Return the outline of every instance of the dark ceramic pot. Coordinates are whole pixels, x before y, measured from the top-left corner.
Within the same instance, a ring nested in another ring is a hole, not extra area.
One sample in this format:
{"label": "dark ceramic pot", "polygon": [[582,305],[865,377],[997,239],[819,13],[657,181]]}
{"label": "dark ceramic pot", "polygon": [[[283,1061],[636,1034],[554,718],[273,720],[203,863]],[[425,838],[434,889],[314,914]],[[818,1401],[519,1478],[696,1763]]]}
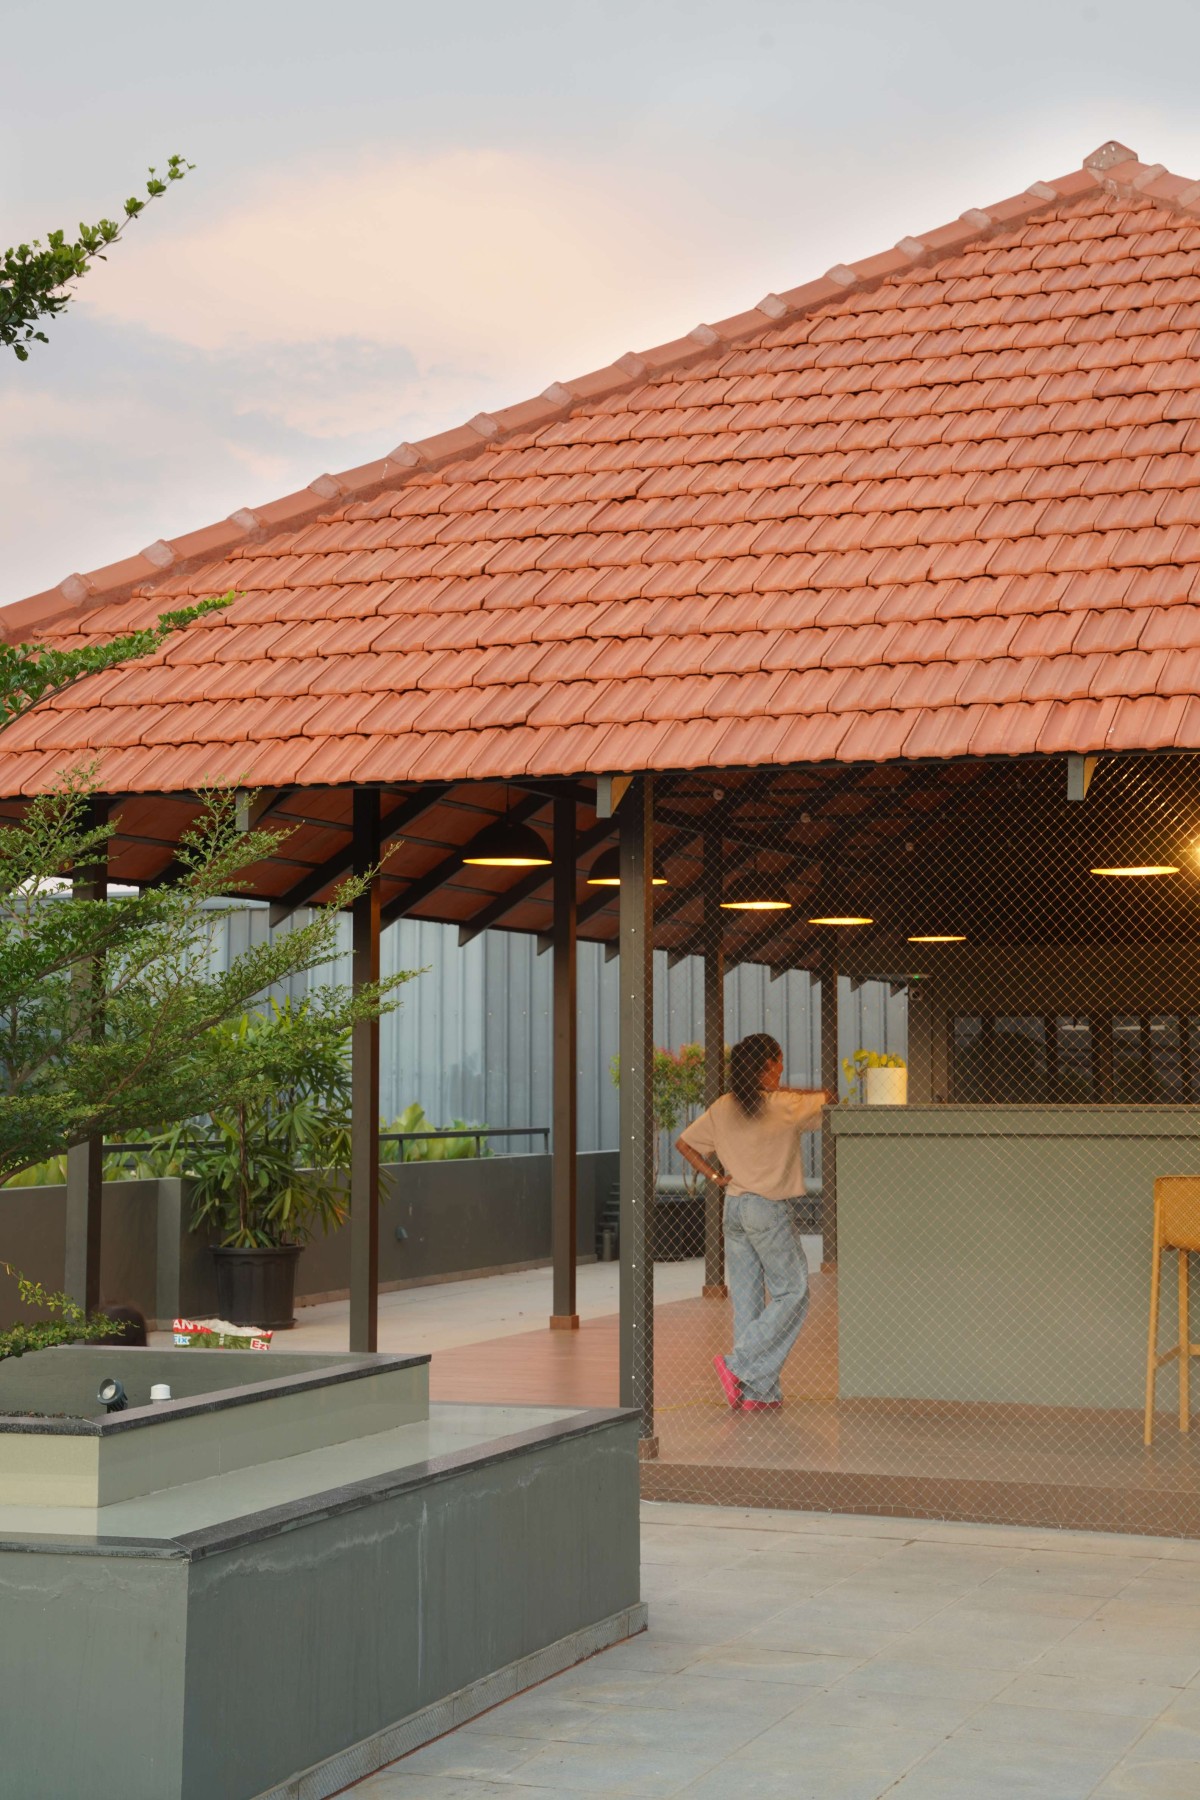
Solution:
{"label": "dark ceramic pot", "polygon": [[214,1248],[219,1315],[231,1323],[275,1330],[287,1329],[294,1325],[294,1302],[296,1263],[300,1253],[299,1245],[272,1248]]}

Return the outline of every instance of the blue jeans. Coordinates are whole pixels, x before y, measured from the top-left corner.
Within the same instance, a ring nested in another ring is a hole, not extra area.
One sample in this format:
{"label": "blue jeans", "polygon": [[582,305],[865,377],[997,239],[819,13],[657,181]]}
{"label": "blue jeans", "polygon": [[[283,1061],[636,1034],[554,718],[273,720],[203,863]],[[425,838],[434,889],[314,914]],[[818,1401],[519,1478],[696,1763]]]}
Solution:
{"label": "blue jeans", "polygon": [[749,1193],[726,1196],[724,1210],[725,1255],[734,1316],[734,1345],[725,1363],[742,1384],[744,1399],[775,1402],[781,1398],[780,1373],[806,1318],[809,1300],[808,1268],[803,1248],[794,1230],[789,1204]]}

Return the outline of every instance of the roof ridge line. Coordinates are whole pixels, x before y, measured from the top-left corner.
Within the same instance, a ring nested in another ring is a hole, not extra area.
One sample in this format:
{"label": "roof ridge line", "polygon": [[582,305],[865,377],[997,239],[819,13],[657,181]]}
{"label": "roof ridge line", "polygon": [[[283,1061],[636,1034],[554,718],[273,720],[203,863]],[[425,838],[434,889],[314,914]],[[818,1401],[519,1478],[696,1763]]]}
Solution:
{"label": "roof ridge line", "polygon": [[405,442],[382,458],[335,474],[321,474],[304,488],[260,507],[237,509],[222,522],[167,540],[159,539],[135,555],[85,574],[73,573],[50,589],[0,607],[0,641],[7,641],[149,590],[156,576],[187,573],[248,542],[265,543],[273,532],[298,527],[328,515],[331,499],[359,503],[418,474],[436,473],[527,430],[561,421],[579,407],[638,387],[654,376],[689,367],[719,345],[733,345],[855,293],[869,292],[897,274],[956,254],[1049,209],[1103,187],[1119,198],[1153,199],[1200,220],[1200,184],[1169,173],[1162,164],[1144,165],[1128,147],[1110,139],[1074,170],[1052,182],[1036,181],[1022,192],[982,208],[968,208],[953,221],[916,236],[903,236],[893,248],[848,264],[836,264],[822,276],[780,293],[768,293],[755,307],[639,352],[627,352],[609,365],[563,382],[555,381],[535,396],[412,443]]}

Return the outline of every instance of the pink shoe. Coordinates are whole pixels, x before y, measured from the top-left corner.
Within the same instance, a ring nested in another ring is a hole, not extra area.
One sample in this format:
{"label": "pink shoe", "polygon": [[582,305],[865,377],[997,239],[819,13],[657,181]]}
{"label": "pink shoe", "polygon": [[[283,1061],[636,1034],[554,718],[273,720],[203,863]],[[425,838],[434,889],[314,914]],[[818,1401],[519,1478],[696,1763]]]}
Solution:
{"label": "pink shoe", "polygon": [[718,1355],[713,1358],[713,1365],[727,1400],[731,1408],[737,1408],[742,1404],[741,1395],[741,1385],[738,1379],[730,1369],[722,1355]]}
{"label": "pink shoe", "polygon": [[782,1401],[741,1400],[741,1409],[748,1412],[769,1410],[773,1411],[782,1409]]}

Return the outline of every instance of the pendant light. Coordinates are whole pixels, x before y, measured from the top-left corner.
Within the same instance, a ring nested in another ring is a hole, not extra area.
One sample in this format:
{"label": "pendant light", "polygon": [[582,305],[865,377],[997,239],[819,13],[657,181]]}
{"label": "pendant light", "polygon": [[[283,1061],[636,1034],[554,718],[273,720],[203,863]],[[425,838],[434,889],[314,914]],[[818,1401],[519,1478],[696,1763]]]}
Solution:
{"label": "pendant light", "polygon": [[1090,873],[1095,876],[1110,877],[1148,877],[1176,875],[1181,872],[1179,866],[1146,864],[1144,865],[1122,865],[1091,868]]}
{"label": "pendant light", "polygon": [[966,934],[926,934],[909,936],[907,942],[917,944],[942,944],[961,943],[966,941]]}
{"label": "pendant light", "polygon": [[[585,879],[590,886],[619,888],[621,884],[619,846],[613,846],[601,853],[591,867]],[[652,865],[651,885],[658,886],[667,884],[659,859],[655,855]]]}
{"label": "pendant light", "polygon": [[875,922],[872,917],[846,914],[811,916],[807,922],[812,925],[838,928],[871,926]]}
{"label": "pendant light", "polygon": [[723,910],[758,912],[790,910],[793,903],[779,879],[759,873],[757,867],[753,873],[740,876],[734,880],[721,899],[720,905]]}
{"label": "pendant light", "polygon": [[463,865],[499,868],[532,868],[550,866],[551,858],[544,841],[536,830],[506,813],[481,831],[463,853]]}

